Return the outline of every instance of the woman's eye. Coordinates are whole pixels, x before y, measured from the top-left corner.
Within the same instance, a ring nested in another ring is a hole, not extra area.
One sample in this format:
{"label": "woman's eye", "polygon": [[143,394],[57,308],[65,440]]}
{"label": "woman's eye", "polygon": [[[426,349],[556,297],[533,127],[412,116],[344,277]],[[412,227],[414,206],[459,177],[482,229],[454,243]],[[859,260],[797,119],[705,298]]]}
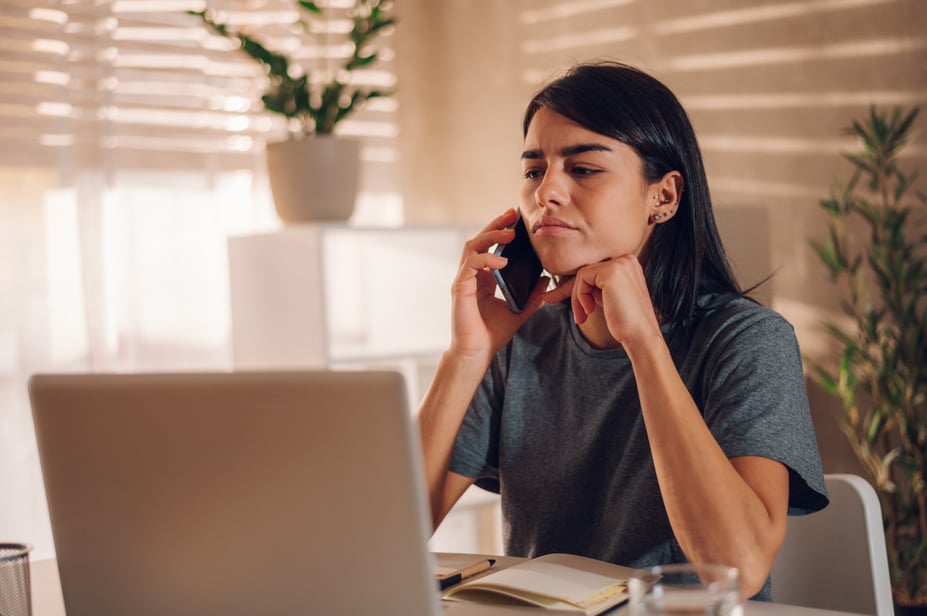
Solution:
{"label": "woman's eye", "polygon": [[599,170],[580,166],[576,166],[572,168],[572,173],[577,176],[589,176],[599,172]]}
{"label": "woman's eye", "polygon": [[529,168],[524,171],[523,176],[526,179],[532,180],[537,179],[543,176],[543,170],[535,168]]}

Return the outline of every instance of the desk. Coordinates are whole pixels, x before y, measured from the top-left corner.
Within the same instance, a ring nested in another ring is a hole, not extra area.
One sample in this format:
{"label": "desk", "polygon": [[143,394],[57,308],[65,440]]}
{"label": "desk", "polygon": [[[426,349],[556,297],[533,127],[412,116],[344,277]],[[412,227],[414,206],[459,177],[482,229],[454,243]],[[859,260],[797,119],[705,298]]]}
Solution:
{"label": "desk", "polygon": [[30,561],[30,569],[33,616],[65,616],[65,612],[56,561],[52,559]]}
{"label": "desk", "polygon": [[[47,559],[31,562],[31,579],[33,603],[33,616],[66,616],[56,564],[54,560]],[[786,605],[757,602],[745,602],[742,616],[852,616],[847,613]],[[530,614],[537,616],[553,612],[531,607],[491,607],[447,602],[444,613],[450,616],[526,616]],[[494,557],[497,561],[494,570],[507,567],[519,560],[513,557]],[[609,613],[616,615],[627,614],[629,610],[624,606]],[[376,614],[385,612],[373,609]]]}

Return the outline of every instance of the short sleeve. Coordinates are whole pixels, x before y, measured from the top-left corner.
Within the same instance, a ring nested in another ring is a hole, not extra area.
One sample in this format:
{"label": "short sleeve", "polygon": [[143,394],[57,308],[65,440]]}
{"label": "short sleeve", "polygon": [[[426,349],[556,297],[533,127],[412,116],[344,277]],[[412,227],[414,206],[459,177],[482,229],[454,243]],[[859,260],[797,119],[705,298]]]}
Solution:
{"label": "short sleeve", "polygon": [[478,388],[469,406],[457,435],[449,467],[450,471],[476,480],[477,485],[492,492],[499,493],[498,451],[500,418],[503,394],[500,383],[502,378],[499,363],[501,358],[497,357]]}
{"label": "short sleeve", "polygon": [[714,342],[703,386],[706,393],[703,409],[705,420],[722,449],[729,458],[741,456],[761,456],[781,462],[789,469],[789,515],[802,515],[819,510],[828,504],[821,462],[804,383],[800,350],[792,326],[778,314],[765,308],[758,313],[728,322]]}

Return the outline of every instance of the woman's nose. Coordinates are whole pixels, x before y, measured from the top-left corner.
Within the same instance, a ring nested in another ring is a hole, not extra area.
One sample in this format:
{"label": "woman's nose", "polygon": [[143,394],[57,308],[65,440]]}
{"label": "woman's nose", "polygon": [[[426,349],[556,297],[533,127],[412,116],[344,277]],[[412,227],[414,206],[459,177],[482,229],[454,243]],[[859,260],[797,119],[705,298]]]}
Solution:
{"label": "woman's nose", "polygon": [[562,175],[553,170],[549,169],[544,175],[535,192],[535,196],[537,203],[540,207],[555,206],[562,206],[566,204],[568,200],[568,192]]}

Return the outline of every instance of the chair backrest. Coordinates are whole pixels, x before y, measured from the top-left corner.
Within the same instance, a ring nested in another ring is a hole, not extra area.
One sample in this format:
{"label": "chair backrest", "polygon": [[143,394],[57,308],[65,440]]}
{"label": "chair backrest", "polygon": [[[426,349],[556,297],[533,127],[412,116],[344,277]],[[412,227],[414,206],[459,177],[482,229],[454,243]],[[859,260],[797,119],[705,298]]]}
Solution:
{"label": "chair backrest", "polygon": [[861,477],[848,474],[829,474],[824,476],[831,503],[824,509],[811,515],[790,517],[784,542],[772,569],[772,595],[775,602],[832,610],[889,616],[894,613],[885,540],[879,499],[873,487]]}

